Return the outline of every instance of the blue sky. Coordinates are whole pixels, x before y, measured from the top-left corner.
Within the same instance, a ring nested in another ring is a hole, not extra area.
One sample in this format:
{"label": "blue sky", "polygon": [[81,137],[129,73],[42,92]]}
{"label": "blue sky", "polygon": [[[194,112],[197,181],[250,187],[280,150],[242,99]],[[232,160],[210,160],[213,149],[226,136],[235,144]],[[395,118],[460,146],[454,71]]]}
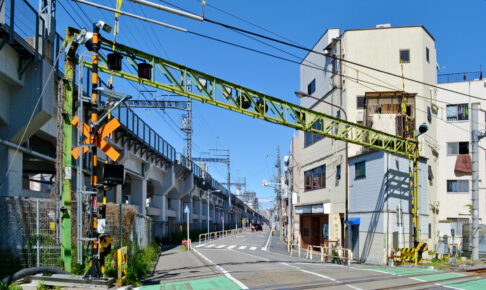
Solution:
{"label": "blue sky", "polygon": [[[373,27],[378,24],[389,23],[393,26],[412,25],[424,25],[436,40],[437,58],[442,73],[449,73],[479,70],[481,64],[486,64],[484,50],[484,37],[486,1],[328,1],[248,0],[244,1],[208,0],[208,4],[231,13],[304,46],[311,48],[327,28],[352,29]],[[120,21],[120,33],[117,37],[117,41],[219,77],[291,102],[299,102],[292,92],[299,90],[299,65],[271,58],[202,38],[121,16]],[[275,165],[277,146],[279,144],[282,156],[288,153],[293,130],[193,101],[193,156],[198,156],[212,148],[231,148],[231,172],[233,181],[247,177],[248,189],[255,191],[260,199],[271,199],[275,196],[273,189],[261,187],[262,178],[269,180],[276,174]],[[138,5],[124,0],[122,10],[148,17],[197,32],[300,61],[305,56],[305,52],[281,46],[285,51],[295,54],[297,59],[233,32],[206,22],[200,22]],[[57,29],[62,35],[67,25],[78,27],[62,6],[69,10],[69,14],[82,26],[91,27],[89,22],[101,19],[111,24],[115,21],[113,13],[101,11],[82,4],[77,5],[70,0],[59,0],[57,15]],[[139,115],[147,121],[180,153],[185,144],[182,132],[177,129],[181,121],[181,112],[168,110],[158,113],[153,110],[138,110]],[[206,5],[205,17],[274,37],[269,33]],[[201,14],[201,3],[196,0],[168,0],[169,3],[175,4],[196,14]],[[210,164],[210,173],[223,184],[226,179],[226,165]],[[122,80],[115,80],[115,88],[137,96],[138,92]],[[97,2],[114,8],[116,0],[102,0]],[[271,203],[260,203],[263,208],[271,207]],[[90,20],[86,19],[80,8],[86,13]],[[166,5],[157,0],[149,1]]]}

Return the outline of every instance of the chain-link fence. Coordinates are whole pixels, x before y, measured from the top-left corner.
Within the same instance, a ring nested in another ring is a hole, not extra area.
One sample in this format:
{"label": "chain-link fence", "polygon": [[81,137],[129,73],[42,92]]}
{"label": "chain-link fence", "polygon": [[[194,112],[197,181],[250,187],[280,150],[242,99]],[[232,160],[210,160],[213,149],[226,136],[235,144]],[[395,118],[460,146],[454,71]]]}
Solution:
{"label": "chain-link fence", "polygon": [[[62,267],[61,247],[60,206],[60,201],[55,199],[37,199],[22,197],[0,197],[0,278],[24,268],[46,266]],[[108,202],[106,210],[106,221],[105,234],[110,235],[112,239],[112,248],[131,245],[132,253],[151,244],[152,240],[152,232],[151,219],[138,213],[134,207],[127,204],[122,206]],[[71,206],[71,235],[72,261],[76,263],[78,250],[77,245],[77,205],[75,199]],[[89,224],[88,214],[86,212],[86,207],[83,207],[83,218],[82,227],[83,237],[86,237]],[[86,251],[86,241],[82,248],[82,260],[86,260],[90,251]]]}
{"label": "chain-link fence", "polygon": [[35,199],[12,197],[0,197],[0,278],[22,268],[44,266],[51,266],[60,267],[61,263],[60,230],[59,232],[60,205],[59,201],[48,199]]}

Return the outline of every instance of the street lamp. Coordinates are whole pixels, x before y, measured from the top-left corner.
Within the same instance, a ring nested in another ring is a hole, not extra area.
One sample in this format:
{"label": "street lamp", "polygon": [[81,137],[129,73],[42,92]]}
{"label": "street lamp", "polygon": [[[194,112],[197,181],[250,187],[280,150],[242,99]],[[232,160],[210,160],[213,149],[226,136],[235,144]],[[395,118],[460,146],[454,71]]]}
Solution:
{"label": "street lamp", "polygon": [[217,192],[221,192],[221,190],[217,189],[219,190],[208,190],[207,207],[207,230],[208,236],[210,231],[209,223],[209,219],[210,203],[210,193],[213,192],[213,193]]}
{"label": "street lamp", "polygon": [[[349,184],[348,177],[348,142],[345,142],[345,170],[346,168],[345,177],[345,236],[346,248],[350,249],[349,248],[349,216],[348,218],[349,212],[349,189],[348,182]],[[307,97],[312,98],[318,101],[335,107],[342,111],[344,116],[344,120],[348,121],[347,114],[345,110],[341,107],[332,103],[326,101],[305,93],[300,91],[295,91],[295,95],[299,98]]]}

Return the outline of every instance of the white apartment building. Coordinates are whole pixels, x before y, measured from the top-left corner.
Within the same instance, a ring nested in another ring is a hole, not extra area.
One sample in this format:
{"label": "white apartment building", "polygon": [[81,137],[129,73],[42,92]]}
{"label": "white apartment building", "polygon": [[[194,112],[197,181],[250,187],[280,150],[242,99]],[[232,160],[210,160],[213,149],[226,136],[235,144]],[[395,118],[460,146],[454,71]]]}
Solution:
{"label": "white apartment building", "polygon": [[[439,76],[440,87],[473,96],[471,97],[444,90],[438,90],[437,97],[438,114],[437,119],[437,127],[439,134],[439,166],[436,179],[438,191],[437,198],[430,206],[436,209],[432,214],[431,219],[434,223],[438,223],[438,228],[433,234],[439,239],[452,243],[451,228],[455,234],[454,243],[458,244],[459,249],[469,250],[467,246],[468,241],[463,241],[463,225],[471,223],[471,210],[472,200],[471,185],[472,175],[467,169],[455,167],[460,165],[462,155],[471,156],[471,103],[479,103],[478,124],[478,129],[484,131],[485,127],[486,93],[486,81],[482,80],[482,76],[478,73],[464,73]],[[479,144],[479,212],[480,224],[484,224],[486,220],[486,209],[485,188],[486,184],[485,167],[485,151],[486,141],[482,139]],[[466,244],[466,249],[462,248]]]}
{"label": "white apartment building", "polygon": [[[427,83],[436,83],[436,58],[435,41],[431,34],[422,26],[389,27],[391,25],[380,25],[375,28],[346,30],[340,33],[339,29],[328,29],[315,45],[312,50],[337,57],[338,59],[310,52],[300,64],[300,90],[321,100],[334,104],[333,106],[308,97],[301,98],[301,105],[331,115],[396,135],[404,136],[403,123],[399,120],[403,83],[401,78],[350,63],[352,62],[398,75],[402,75],[402,65],[404,77]],[[294,191],[299,192],[295,207],[297,235],[301,237],[303,244],[321,244],[327,241],[343,242],[344,238],[343,226],[345,213],[346,182],[347,166],[345,158],[345,143],[307,133],[300,132],[299,138],[294,139],[298,145],[298,154],[296,159],[300,184],[294,184]],[[430,130],[418,138],[420,154],[433,169],[437,168],[438,152],[436,118],[437,111],[432,110],[436,101],[435,91],[422,84],[405,80],[404,84],[406,93],[408,111],[413,129],[425,122]],[[428,238],[428,214],[423,212],[420,216],[420,241],[436,243]],[[436,182],[432,179],[426,185],[427,201],[436,200]],[[350,158],[369,150],[361,146],[349,144],[348,153]],[[414,246],[411,238],[405,246]],[[375,206],[370,204],[369,211],[373,211]],[[418,208],[428,207],[422,202]],[[390,248],[394,245],[391,238],[389,242]],[[325,69],[315,69],[316,65]],[[359,229],[368,229],[364,226]],[[349,62],[337,60],[343,59]]]}

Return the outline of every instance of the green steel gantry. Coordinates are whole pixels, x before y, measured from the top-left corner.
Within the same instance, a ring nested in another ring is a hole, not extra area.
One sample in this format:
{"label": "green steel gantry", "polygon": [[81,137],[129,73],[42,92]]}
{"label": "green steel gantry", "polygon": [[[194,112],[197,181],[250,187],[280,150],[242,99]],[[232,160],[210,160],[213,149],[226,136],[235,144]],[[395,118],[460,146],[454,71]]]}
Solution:
{"label": "green steel gantry", "polygon": [[[109,74],[141,84],[189,98],[242,114],[299,130],[350,143],[403,156],[413,161],[414,173],[410,181],[412,197],[412,210],[414,229],[414,241],[419,242],[419,223],[417,210],[418,198],[418,143],[416,139],[406,139],[389,134],[318,112],[242,86],[145,52],[137,49],[101,38],[101,46],[110,50],[114,47],[116,52],[120,54],[127,60],[126,64],[132,67],[135,73],[130,72],[124,67],[119,71],[113,71],[109,68],[105,59],[101,58],[98,67],[99,72]],[[138,68],[137,64],[144,62],[151,65],[151,78],[142,78],[137,74]],[[69,27],[67,33],[77,35],[79,30]],[[85,60],[83,65],[88,68],[92,68],[92,63]]]}

